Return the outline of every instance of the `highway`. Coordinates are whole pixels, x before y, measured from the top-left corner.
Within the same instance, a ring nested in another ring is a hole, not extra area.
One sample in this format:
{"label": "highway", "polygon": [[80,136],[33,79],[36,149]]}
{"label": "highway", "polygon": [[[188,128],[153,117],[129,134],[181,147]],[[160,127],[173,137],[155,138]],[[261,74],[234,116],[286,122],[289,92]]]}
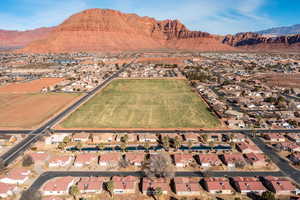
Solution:
{"label": "highway", "polygon": [[109,82],[118,77],[120,73],[121,73],[128,67],[137,59],[138,55],[134,55],[134,58],[131,63],[130,63],[126,65],[121,69],[105,80],[95,88],[89,92],[84,96],[81,98],[76,102],[66,109],[37,129],[30,132],[29,132],[27,137],[19,143],[14,146],[0,157],[4,162],[7,165],[14,161],[18,156],[28,148],[35,142],[39,140],[43,135],[47,134],[48,129],[49,130],[57,123],[70,113],[77,109],[79,106],[85,102],[95,94],[101,89],[105,87]]}

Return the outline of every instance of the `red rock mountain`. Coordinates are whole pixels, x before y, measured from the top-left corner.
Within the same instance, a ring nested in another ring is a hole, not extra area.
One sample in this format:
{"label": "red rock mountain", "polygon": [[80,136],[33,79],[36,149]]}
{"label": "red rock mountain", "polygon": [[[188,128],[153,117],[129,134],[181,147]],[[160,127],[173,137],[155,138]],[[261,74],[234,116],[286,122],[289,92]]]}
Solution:
{"label": "red rock mountain", "polygon": [[50,32],[54,29],[52,28],[41,28],[32,30],[24,31],[16,31],[0,30],[0,47],[5,48],[12,48],[23,47],[33,41],[43,39],[47,37],[49,33]]}
{"label": "red rock mountain", "polygon": [[241,33],[234,35],[228,35],[224,38],[223,43],[226,44],[239,48],[247,50],[264,51],[287,51],[285,50],[292,51],[299,51],[300,49],[300,34],[296,35],[281,36],[275,37],[270,37],[255,33],[251,33],[250,32],[246,33]]}
{"label": "red rock mountain", "polygon": [[32,42],[24,48],[21,52],[40,53],[54,52],[103,51],[119,51],[128,50],[151,49],[169,48],[176,49],[190,49],[206,51],[220,51],[235,50],[232,46],[222,43],[223,37],[211,35],[212,34],[196,31],[190,31],[182,24],[177,20],[170,20],[158,21],[152,18],[146,17],[141,17],[134,14],[124,14],[118,11],[98,9],[90,9],[74,15],[58,26],[44,39]]}

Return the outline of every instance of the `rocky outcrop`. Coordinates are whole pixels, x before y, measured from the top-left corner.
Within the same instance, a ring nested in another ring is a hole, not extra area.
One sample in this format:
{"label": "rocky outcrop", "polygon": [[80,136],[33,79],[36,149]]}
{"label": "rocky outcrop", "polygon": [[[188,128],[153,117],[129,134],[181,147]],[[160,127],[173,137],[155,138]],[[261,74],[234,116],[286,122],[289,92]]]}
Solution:
{"label": "rocky outcrop", "polygon": [[23,52],[44,53],[49,52],[64,52],[87,51],[91,52],[96,51],[121,51],[128,50],[151,49],[169,48],[184,49],[194,49],[206,51],[215,50],[230,50],[235,49],[227,44],[223,44],[220,37],[214,36],[204,32],[190,31],[182,24],[177,20],[168,20],[158,21],[152,18],[139,16],[134,14],[125,14],[114,10],[90,9],[74,15],[55,28],[53,32],[46,38],[42,40],[33,42],[20,51]]}
{"label": "rocky outcrop", "polygon": [[273,51],[282,50],[299,50],[300,48],[300,34],[287,36],[270,37],[255,33],[238,33],[240,34],[232,35],[228,35],[223,39],[223,43],[226,44],[236,47],[245,49],[264,50],[275,50]]}
{"label": "rocky outcrop", "polygon": [[49,33],[54,29],[52,28],[40,28],[38,29],[31,30],[25,31],[16,31],[0,30],[0,47],[3,48],[14,48],[23,47],[33,41],[43,39],[47,37]]}

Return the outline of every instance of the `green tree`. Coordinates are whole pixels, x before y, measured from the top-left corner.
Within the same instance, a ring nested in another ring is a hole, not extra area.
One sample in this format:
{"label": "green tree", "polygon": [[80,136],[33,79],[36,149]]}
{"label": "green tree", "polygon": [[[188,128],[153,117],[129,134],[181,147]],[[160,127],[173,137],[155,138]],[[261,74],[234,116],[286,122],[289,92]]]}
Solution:
{"label": "green tree", "polygon": [[170,145],[169,142],[169,137],[165,136],[164,135],[162,142],[162,144],[166,151],[167,150],[168,150]]}
{"label": "green tree", "polygon": [[59,143],[57,148],[60,150],[64,150],[66,146],[66,144],[62,142]]}
{"label": "green tree", "polygon": [[162,188],[158,187],[157,187],[154,192],[154,196],[159,200],[160,198],[163,194]]}
{"label": "green tree", "polygon": [[205,134],[203,136],[202,134],[203,141],[206,142],[208,141],[208,136],[209,135]]}
{"label": "green tree", "polygon": [[105,186],[107,191],[109,192],[111,196],[113,196],[114,184],[115,183],[111,180],[107,182],[106,182]]}
{"label": "green tree", "polygon": [[188,147],[189,151],[191,151],[193,144],[193,143],[190,139],[188,142]]}
{"label": "green tree", "polygon": [[148,152],[150,147],[150,143],[149,142],[145,142],[144,145],[143,145],[146,151],[147,152]]}
{"label": "green tree", "polygon": [[264,191],[266,192],[263,192],[261,197],[262,197],[263,200],[276,200],[274,193],[273,193],[269,191]]}
{"label": "green tree", "polygon": [[75,200],[76,200],[76,198],[79,194],[79,192],[80,194],[79,189],[77,185],[72,185],[74,186],[71,186],[69,190],[69,194],[72,195]]}
{"label": "green tree", "polygon": [[81,151],[81,150],[83,146],[84,145],[80,142],[79,141],[76,145],[76,149],[77,149]]}
{"label": "green tree", "polygon": [[34,164],[34,162],[33,158],[29,155],[25,155],[22,162],[22,166],[24,167],[28,167]]}
{"label": "green tree", "polygon": [[179,138],[177,137],[175,137],[174,142],[174,147],[176,151],[180,148],[181,144],[181,142]]}
{"label": "green tree", "polygon": [[63,140],[63,143],[68,144],[69,144],[71,140],[70,137],[66,136],[65,136]]}
{"label": "green tree", "polygon": [[125,135],[121,137],[121,142],[126,143],[128,142],[128,135]]}
{"label": "green tree", "polygon": [[124,152],[126,150],[127,144],[122,142],[120,145],[121,150]]}
{"label": "green tree", "polygon": [[99,143],[97,146],[97,147],[99,150],[103,150],[105,148],[105,144],[103,143]]}

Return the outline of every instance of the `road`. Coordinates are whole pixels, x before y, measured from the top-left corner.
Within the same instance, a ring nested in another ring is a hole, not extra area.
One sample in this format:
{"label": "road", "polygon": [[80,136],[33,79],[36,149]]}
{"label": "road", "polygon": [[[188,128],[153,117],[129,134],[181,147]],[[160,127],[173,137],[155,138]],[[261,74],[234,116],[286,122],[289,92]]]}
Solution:
{"label": "road", "polygon": [[[124,172],[114,171],[51,171],[43,173],[40,177],[38,177],[35,181],[30,187],[29,190],[34,192],[38,190],[45,182],[54,178],[67,176],[78,177],[95,177],[99,176],[103,177],[122,176],[131,176],[144,177],[144,173],[141,171]],[[280,177],[284,175],[280,172],[246,172],[228,171],[224,172],[220,171],[221,172],[215,172],[211,171],[210,173],[209,171],[209,177],[231,177],[242,176],[246,177],[261,176],[273,176]],[[197,171],[191,172],[183,171],[181,172],[176,172],[175,176],[178,177],[203,177],[205,176],[202,171]]]}
{"label": "road", "polygon": [[28,148],[35,142],[39,140],[44,134],[47,134],[47,131],[51,128],[57,123],[61,120],[67,115],[77,109],[78,107],[104,87],[111,81],[115,78],[134,62],[137,58],[139,56],[135,55],[134,54],[134,58],[132,62],[126,65],[121,69],[105,80],[95,88],[89,92],[84,96],[81,98],[76,102],[66,109],[37,129],[30,132],[29,132],[27,137],[19,143],[14,146],[0,157],[4,162],[7,165],[14,161],[18,156]]}

